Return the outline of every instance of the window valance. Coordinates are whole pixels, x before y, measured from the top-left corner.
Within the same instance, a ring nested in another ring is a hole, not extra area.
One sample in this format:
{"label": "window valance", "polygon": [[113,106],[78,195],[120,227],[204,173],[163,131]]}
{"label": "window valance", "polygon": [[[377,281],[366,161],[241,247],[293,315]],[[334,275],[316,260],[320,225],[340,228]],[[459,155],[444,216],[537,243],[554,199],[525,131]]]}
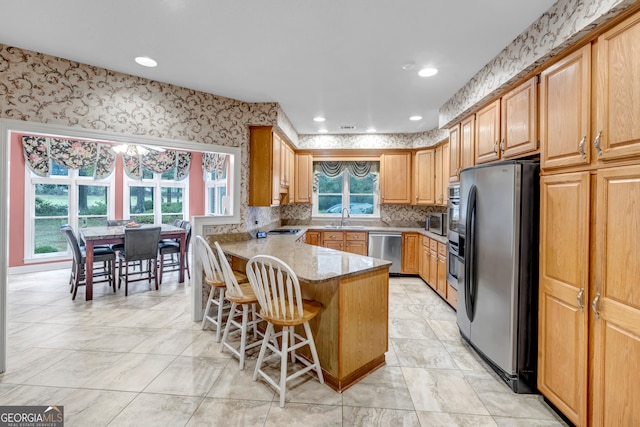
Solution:
{"label": "window valance", "polygon": [[346,170],[356,179],[362,179],[371,174],[373,175],[374,183],[377,183],[379,172],[379,162],[371,161],[319,161],[313,163],[313,168],[314,172],[313,177],[313,191],[317,193],[319,175],[323,174],[330,178],[334,178],[340,175]]}
{"label": "window valance", "polygon": [[[38,176],[43,177],[50,177],[51,163],[53,161],[69,169],[76,169],[94,166],[94,179],[102,179],[107,177],[114,171],[117,154],[112,145],[89,141],[83,141],[31,136],[22,136],[22,142],[25,161],[30,170]],[[177,170],[175,180],[182,180],[188,177],[190,168],[191,153],[173,150],[160,151],[129,145],[122,156],[125,173],[132,179],[142,179],[142,167],[157,173],[164,173],[173,169]]]}
{"label": "window valance", "polygon": [[204,152],[202,159],[203,165],[203,169],[205,180],[208,173],[216,172],[213,174],[217,178],[221,177],[226,166],[228,155],[223,153],[218,153]]}
{"label": "window valance", "polygon": [[31,171],[39,177],[50,177],[51,165],[51,160],[69,169],[76,169],[94,166],[94,179],[103,179],[110,175],[115,167],[116,153],[109,144],[103,144],[91,141],[81,141],[31,136],[22,136],[22,143],[25,162]]}

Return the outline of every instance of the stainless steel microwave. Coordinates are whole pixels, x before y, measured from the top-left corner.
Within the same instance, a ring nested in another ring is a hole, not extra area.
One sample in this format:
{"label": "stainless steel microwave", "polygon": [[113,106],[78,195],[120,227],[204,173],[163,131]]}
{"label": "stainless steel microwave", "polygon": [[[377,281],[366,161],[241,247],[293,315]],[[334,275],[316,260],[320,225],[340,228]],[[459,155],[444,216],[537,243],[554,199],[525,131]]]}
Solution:
{"label": "stainless steel microwave", "polygon": [[426,217],[426,230],[435,234],[441,235],[443,236],[447,234],[447,213],[429,213]]}

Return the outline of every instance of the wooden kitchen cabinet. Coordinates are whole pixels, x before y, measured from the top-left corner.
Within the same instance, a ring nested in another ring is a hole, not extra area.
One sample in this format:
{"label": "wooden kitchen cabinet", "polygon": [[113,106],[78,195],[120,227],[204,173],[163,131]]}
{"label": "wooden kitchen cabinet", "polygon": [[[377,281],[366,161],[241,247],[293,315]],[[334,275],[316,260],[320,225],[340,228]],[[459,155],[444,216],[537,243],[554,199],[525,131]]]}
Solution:
{"label": "wooden kitchen cabinet", "polygon": [[419,262],[419,233],[407,232],[409,233],[402,233],[402,274],[418,274],[419,272],[418,268]]}
{"label": "wooden kitchen cabinet", "polygon": [[587,425],[587,335],[590,293],[589,288],[589,263],[590,185],[588,172],[547,176],[541,177],[540,230],[540,243],[538,353],[538,389],[576,425]]}
{"label": "wooden kitchen cabinet", "polygon": [[368,255],[368,232],[364,231],[346,231],[345,234],[345,251],[351,253],[366,256]]}
{"label": "wooden kitchen cabinet", "polygon": [[295,161],[294,174],[294,188],[293,192],[294,196],[294,203],[308,204],[312,203],[313,162],[313,158],[311,154],[295,154],[294,163]]}
{"label": "wooden kitchen cabinet", "polygon": [[306,233],[306,243],[311,245],[322,246],[321,232],[320,231],[308,230]]}
{"label": "wooden kitchen cabinet", "polygon": [[344,243],[344,232],[340,231],[324,231],[322,237],[322,242],[324,247],[337,250],[344,251],[345,246]]}
{"label": "wooden kitchen cabinet", "polygon": [[450,162],[449,169],[449,182],[459,182],[459,177],[461,158],[461,126],[462,125],[458,124],[453,127],[449,129],[449,158]]}
{"label": "wooden kitchen cabinet", "polygon": [[593,330],[591,336],[593,345],[592,374],[592,423],[597,426],[636,425],[640,422],[640,385],[640,290],[638,279],[640,275],[640,262],[639,249],[640,223],[638,211],[640,204],[640,164],[632,166],[602,169],[597,172],[595,242],[594,246],[595,280],[590,298]]}
{"label": "wooden kitchen cabinet", "polygon": [[449,142],[438,145],[435,149],[435,199],[437,205],[446,206],[448,201],[449,167]]}
{"label": "wooden kitchen cabinet", "polygon": [[430,243],[431,239],[425,236],[423,236],[422,240],[422,244],[419,249],[421,253],[421,259],[420,266],[421,264],[420,277],[429,285],[429,280],[430,274],[429,276],[430,266]]}
{"label": "wooden kitchen cabinet", "polygon": [[437,258],[436,289],[437,293],[444,299],[446,300],[447,296],[446,265],[446,258],[447,252],[446,245],[442,243],[438,242],[437,245]]}
{"label": "wooden kitchen cabinet", "polygon": [[279,134],[270,126],[255,126],[250,128],[249,195],[249,206],[276,206],[280,205],[281,195],[286,194],[288,190],[282,186],[281,173],[281,153],[283,141]]}
{"label": "wooden kitchen cabinet", "polygon": [[538,78],[537,76],[530,79],[524,83],[502,96],[500,109],[501,113],[501,133],[502,139],[500,143],[500,158],[510,158],[529,153],[535,152],[538,148],[538,129],[537,108]]}
{"label": "wooden kitchen cabinet", "polygon": [[475,114],[463,119],[460,125],[460,147],[459,162],[457,174],[458,178],[461,170],[465,168],[473,166],[475,163],[475,134],[476,130],[475,125]]}
{"label": "wooden kitchen cabinet", "polygon": [[625,158],[640,155],[640,128],[636,125],[640,115],[640,85],[638,85],[638,75],[640,71],[640,14],[636,14],[601,35],[597,40],[597,83],[596,102],[597,106],[596,135],[594,142],[595,155],[598,159],[607,160]]}
{"label": "wooden kitchen cabinet", "polygon": [[433,289],[437,291],[438,289],[438,243],[435,239],[430,239],[429,252],[429,278],[428,282]]}
{"label": "wooden kitchen cabinet", "polygon": [[379,157],[381,158],[380,186],[381,204],[411,204],[411,194],[412,190],[411,179],[411,152],[404,152],[402,153],[395,153],[383,154]]}
{"label": "wooden kitchen cabinet", "polygon": [[433,205],[436,203],[435,190],[435,150],[432,149],[422,150],[415,152],[414,173],[415,204],[420,205]]}
{"label": "wooden kitchen cabinet", "polygon": [[475,150],[475,164],[485,163],[501,159],[499,150],[500,138],[500,99],[497,100],[486,106],[477,112],[475,123],[476,127],[475,132],[476,143]]}
{"label": "wooden kitchen cabinet", "polygon": [[292,165],[293,150],[280,138],[278,138],[281,146],[280,151],[280,163],[281,167],[280,180],[280,186],[288,188],[290,182],[291,176],[290,169]]}
{"label": "wooden kitchen cabinet", "polygon": [[540,128],[541,150],[541,169],[588,165],[591,160],[590,112],[591,108],[591,45],[586,45],[581,49],[568,56],[545,70],[541,73],[540,92]]}

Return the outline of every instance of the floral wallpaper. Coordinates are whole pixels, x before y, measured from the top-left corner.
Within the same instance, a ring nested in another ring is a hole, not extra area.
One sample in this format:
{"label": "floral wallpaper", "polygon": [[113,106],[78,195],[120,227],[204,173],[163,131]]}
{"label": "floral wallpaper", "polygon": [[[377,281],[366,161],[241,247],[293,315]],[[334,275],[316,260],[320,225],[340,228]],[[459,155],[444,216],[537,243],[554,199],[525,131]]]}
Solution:
{"label": "floral wallpaper", "polygon": [[273,214],[270,208],[247,207],[249,125],[278,125],[279,106],[275,103],[248,103],[112,71],[26,50],[0,44],[0,117],[10,119],[102,130],[119,133],[151,136],[241,148],[241,225],[220,226],[221,232],[235,232],[246,231],[255,227],[254,221],[271,221]]}
{"label": "floral wallpaper", "polygon": [[577,41],[589,32],[617,15],[636,2],[632,0],[559,0],[486,65],[449,100],[439,109],[439,124],[441,128],[448,127],[455,121],[492,97],[498,92],[556,54]]}
{"label": "floral wallpaper", "polygon": [[425,132],[415,133],[383,134],[345,134],[323,135],[300,135],[298,148],[303,149],[379,149],[402,148],[413,148],[426,147],[435,145],[448,137],[448,130],[440,129],[433,129]]}

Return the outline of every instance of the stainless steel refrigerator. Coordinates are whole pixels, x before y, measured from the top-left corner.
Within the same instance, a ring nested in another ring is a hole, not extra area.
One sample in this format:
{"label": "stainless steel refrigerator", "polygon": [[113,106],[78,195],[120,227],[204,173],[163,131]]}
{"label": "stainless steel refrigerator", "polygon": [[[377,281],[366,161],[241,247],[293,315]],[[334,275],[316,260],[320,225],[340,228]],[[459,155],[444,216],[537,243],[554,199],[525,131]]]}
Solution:
{"label": "stainless steel refrigerator", "polygon": [[537,340],[539,178],[539,163],[531,161],[508,161],[463,169],[460,175],[460,219],[456,231],[459,236],[459,258],[457,320],[461,334],[508,384],[517,393],[536,392]]}

